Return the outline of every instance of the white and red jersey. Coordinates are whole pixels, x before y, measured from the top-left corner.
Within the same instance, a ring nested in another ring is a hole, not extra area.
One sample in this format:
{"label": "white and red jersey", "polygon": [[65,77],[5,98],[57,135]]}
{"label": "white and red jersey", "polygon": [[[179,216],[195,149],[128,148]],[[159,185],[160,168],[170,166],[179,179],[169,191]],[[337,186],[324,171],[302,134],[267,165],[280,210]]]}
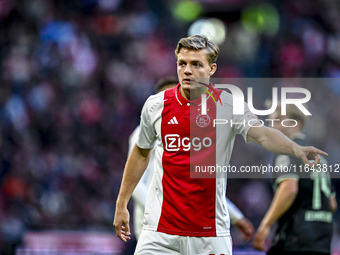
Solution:
{"label": "white and red jersey", "polygon": [[[224,91],[214,89],[209,91],[217,99],[219,94],[222,104],[218,103],[216,107],[212,97],[207,96],[208,117],[202,119],[200,114],[201,108],[201,98],[189,101],[180,95],[179,91],[180,84],[176,87],[149,97],[142,110],[139,137],[137,143],[139,147],[145,149],[155,147],[155,157],[153,163],[154,174],[147,196],[144,220],[144,229],[170,234],[190,236],[225,236],[230,234],[229,230],[230,222],[226,201],[226,178],[190,178],[190,164],[207,164],[211,166],[228,166],[231,155],[236,134],[241,134],[246,139],[249,128],[248,121],[258,118],[248,110],[246,103],[244,115],[233,115],[232,95]],[[213,119],[222,119],[227,120],[228,124],[213,126]],[[256,124],[253,120],[252,125]]]}

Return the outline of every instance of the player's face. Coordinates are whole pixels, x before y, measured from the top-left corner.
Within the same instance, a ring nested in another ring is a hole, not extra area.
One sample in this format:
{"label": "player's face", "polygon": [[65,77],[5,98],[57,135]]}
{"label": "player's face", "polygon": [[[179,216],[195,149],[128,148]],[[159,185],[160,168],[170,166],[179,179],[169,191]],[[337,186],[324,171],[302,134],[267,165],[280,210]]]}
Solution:
{"label": "player's face", "polygon": [[208,82],[209,77],[215,73],[217,67],[215,63],[211,65],[209,63],[207,54],[206,50],[192,50],[181,48],[177,56],[177,72],[179,81],[181,84],[180,91],[183,96],[183,92],[187,98],[190,98],[190,89],[196,83],[193,81],[198,80],[202,81],[204,78]]}

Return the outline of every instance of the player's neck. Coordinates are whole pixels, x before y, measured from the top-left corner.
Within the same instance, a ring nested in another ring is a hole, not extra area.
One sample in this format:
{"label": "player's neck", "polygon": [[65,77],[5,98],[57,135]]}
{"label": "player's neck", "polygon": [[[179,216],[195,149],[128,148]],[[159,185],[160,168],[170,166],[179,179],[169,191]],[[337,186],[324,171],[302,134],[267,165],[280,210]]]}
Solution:
{"label": "player's neck", "polygon": [[188,101],[194,100],[200,97],[204,92],[202,90],[198,89],[183,89],[183,88],[181,85],[179,88],[179,92],[185,99],[190,100]]}

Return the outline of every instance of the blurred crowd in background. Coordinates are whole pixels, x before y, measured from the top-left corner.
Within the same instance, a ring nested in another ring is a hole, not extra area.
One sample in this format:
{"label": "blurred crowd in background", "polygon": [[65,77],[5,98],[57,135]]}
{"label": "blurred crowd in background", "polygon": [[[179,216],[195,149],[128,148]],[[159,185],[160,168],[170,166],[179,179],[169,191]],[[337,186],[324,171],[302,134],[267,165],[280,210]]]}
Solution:
{"label": "blurred crowd in background", "polygon": [[[335,0],[298,0],[253,1],[241,0],[162,1],[154,0],[0,0],[0,223],[0,249],[3,254],[10,254],[16,245],[20,245],[24,233],[29,230],[69,229],[74,230],[104,230],[113,231],[112,223],[116,200],[127,155],[128,137],[138,124],[140,111],[146,98],[155,91],[154,86],[160,78],[176,74],[176,61],[174,51],[179,38],[188,36],[188,28],[197,19],[217,18],[225,24],[226,36],[220,45],[221,53],[218,59],[218,69],[214,78],[293,77],[317,77],[340,78],[340,2]],[[330,154],[329,160],[331,164],[339,163],[340,147],[340,112],[337,108],[340,97],[340,83],[335,79],[330,83],[311,87],[312,103],[309,107],[313,115],[307,131],[313,143]],[[270,180],[235,180],[228,181],[228,196],[257,227],[270,202],[272,195]],[[236,142],[231,164],[240,165],[262,163],[269,160],[270,155],[256,145],[247,145],[239,138]],[[236,232],[234,240],[236,246],[251,247],[241,241]],[[258,96],[259,108],[264,107],[264,96]],[[335,179],[336,189],[340,192],[339,182]]]}

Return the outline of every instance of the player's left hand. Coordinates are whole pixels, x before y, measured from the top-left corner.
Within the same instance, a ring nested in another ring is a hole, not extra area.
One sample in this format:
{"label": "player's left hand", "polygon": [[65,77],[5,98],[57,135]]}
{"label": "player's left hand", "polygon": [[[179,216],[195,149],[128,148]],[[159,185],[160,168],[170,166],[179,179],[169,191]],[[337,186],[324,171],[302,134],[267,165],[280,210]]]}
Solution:
{"label": "player's left hand", "polygon": [[257,232],[254,239],[253,244],[256,249],[259,250],[263,251],[267,249],[265,242],[270,232],[270,227],[261,225],[257,231]]}
{"label": "player's left hand", "polygon": [[128,210],[125,207],[121,208],[118,206],[116,206],[116,210],[114,219],[113,224],[114,228],[115,226],[116,233],[117,235],[122,241],[127,242],[127,240],[132,239],[130,238],[131,232],[130,234],[129,220],[130,218]]}
{"label": "player's left hand", "polygon": [[[321,155],[328,156],[328,154],[327,153],[312,146],[309,146],[305,147],[299,146],[299,147],[295,152],[295,156],[298,158],[302,159],[304,163],[310,167],[315,166],[320,163],[320,159],[321,161],[319,154]],[[313,161],[313,163],[309,163],[311,162],[309,160]]]}
{"label": "player's left hand", "polygon": [[238,220],[235,224],[242,233],[242,238],[246,241],[248,241],[253,237],[254,233],[254,228],[251,222],[246,218],[241,218],[243,219]]}

